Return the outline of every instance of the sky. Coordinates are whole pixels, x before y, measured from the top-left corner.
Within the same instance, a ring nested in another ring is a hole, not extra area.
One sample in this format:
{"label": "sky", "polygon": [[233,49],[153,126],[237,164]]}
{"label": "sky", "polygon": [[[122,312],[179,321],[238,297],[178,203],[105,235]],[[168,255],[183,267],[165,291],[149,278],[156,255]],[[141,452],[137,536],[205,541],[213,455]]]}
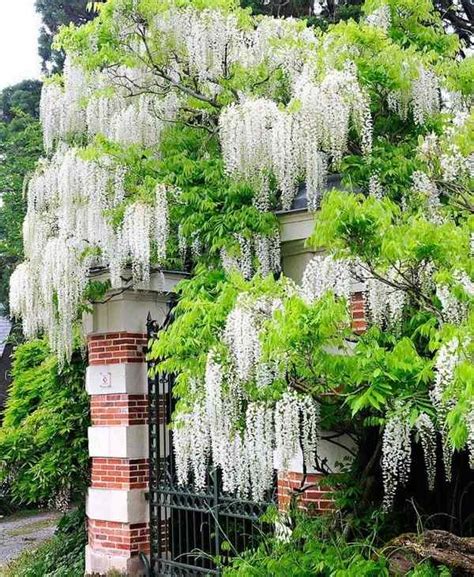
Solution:
{"label": "sky", "polygon": [[35,13],[34,0],[0,0],[0,89],[25,79],[40,78],[40,61],[37,51],[37,42],[40,25],[40,17]]}

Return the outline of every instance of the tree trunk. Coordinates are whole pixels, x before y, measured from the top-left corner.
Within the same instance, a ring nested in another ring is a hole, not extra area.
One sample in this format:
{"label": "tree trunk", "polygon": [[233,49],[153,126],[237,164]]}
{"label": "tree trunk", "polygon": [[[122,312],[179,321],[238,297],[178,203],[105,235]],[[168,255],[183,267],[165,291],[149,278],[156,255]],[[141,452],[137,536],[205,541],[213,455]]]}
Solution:
{"label": "tree trunk", "polygon": [[436,530],[429,530],[420,535],[410,533],[401,535],[388,543],[386,552],[390,560],[390,570],[392,575],[405,575],[414,565],[416,561],[430,559],[434,562],[462,572],[467,576],[474,575],[474,538],[462,538],[446,531]]}

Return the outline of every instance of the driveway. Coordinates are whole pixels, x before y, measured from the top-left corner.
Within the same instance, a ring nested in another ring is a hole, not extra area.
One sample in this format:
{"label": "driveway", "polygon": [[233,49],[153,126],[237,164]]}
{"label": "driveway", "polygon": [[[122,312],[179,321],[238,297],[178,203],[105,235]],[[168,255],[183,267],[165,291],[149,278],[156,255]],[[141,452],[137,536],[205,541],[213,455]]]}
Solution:
{"label": "driveway", "polygon": [[4,518],[0,518],[0,568],[15,559],[23,550],[34,547],[53,536],[57,522],[61,515],[55,512],[28,512],[13,515]]}

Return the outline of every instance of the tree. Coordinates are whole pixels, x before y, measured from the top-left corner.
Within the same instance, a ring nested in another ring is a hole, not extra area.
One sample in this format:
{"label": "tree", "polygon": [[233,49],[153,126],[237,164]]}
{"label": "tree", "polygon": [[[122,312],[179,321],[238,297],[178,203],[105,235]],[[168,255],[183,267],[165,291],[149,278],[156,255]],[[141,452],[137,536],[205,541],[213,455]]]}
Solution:
{"label": "tree", "polygon": [[87,10],[87,0],[69,0],[66,2],[59,0],[36,0],[35,4],[37,12],[41,15],[43,23],[39,37],[39,53],[42,60],[43,70],[53,73],[60,71],[62,68],[64,60],[64,55],[53,48],[53,40],[60,27],[72,23],[80,25],[92,19],[96,15],[92,12]]}
{"label": "tree", "polygon": [[[351,18],[360,19],[363,0],[318,0],[314,2],[285,0],[243,0],[242,6],[250,6],[255,13],[269,14],[277,16],[310,17],[316,25],[326,28],[328,24]],[[433,4],[448,30],[453,30],[468,47],[472,45],[474,40],[474,10],[473,3],[468,0],[434,0]]]}
{"label": "tree", "polygon": [[[117,0],[107,2],[93,22],[61,31],[59,42],[68,55],[63,79],[46,85],[43,95],[42,119],[49,160],[38,167],[29,184],[25,234],[26,258],[12,279],[12,309],[22,316],[27,334],[45,331],[60,358],[67,360],[73,349],[73,327],[89,294],[91,268],[109,267],[112,287],[120,287],[122,271],[131,270],[131,286],[148,282],[151,265],[163,268],[189,264],[194,276],[182,285],[173,323],[154,345],[150,355],[159,361],[156,370],[177,373],[174,441],[180,482],[202,486],[209,461],[221,469],[225,489],[260,500],[273,481],[273,449],[278,448],[285,464],[300,447],[307,465],[328,473],[317,452],[321,430],[348,434],[358,442],[350,478],[358,484],[346,524],[372,506],[393,512],[400,524],[387,525],[387,529],[415,523],[407,508],[407,497],[415,497],[427,513],[443,514],[467,502],[462,493],[470,491],[474,449],[473,366],[472,159],[472,58],[461,59],[459,37],[445,31],[442,20],[428,0],[369,0],[363,4],[359,21],[342,19],[322,32],[308,22],[252,16],[232,1],[131,3]],[[289,209],[302,182],[317,225],[309,242],[317,254],[309,264],[300,288],[281,274],[276,209]],[[350,321],[353,283],[363,283],[368,327],[363,334]],[[326,191],[327,172],[343,173],[345,190]],[[426,484],[413,483],[423,470]]]}
{"label": "tree", "polygon": [[28,90],[13,90],[3,100],[7,102],[9,122],[0,122],[0,154],[2,159],[0,163],[0,279],[0,302],[8,309],[8,300],[9,282],[11,274],[23,257],[22,226],[26,209],[26,203],[23,193],[24,179],[33,169],[43,150],[41,128],[38,120],[27,113],[21,111],[21,107],[32,110],[37,109],[38,101]]}
{"label": "tree", "polygon": [[474,39],[474,4],[468,0],[434,0],[434,4],[447,26],[452,28],[465,43],[468,46],[472,46]]}
{"label": "tree", "polygon": [[39,105],[42,82],[35,80],[26,80],[14,85],[3,89],[0,95],[0,103],[1,119],[5,122],[9,122],[13,120],[15,113],[19,111],[34,118],[39,118]]}

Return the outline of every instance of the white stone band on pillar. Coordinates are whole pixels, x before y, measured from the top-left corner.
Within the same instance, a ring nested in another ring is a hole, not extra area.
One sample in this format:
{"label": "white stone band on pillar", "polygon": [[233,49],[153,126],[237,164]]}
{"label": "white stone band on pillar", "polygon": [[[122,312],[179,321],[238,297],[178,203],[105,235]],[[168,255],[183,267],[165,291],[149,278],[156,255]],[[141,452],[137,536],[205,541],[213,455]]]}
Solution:
{"label": "white stone band on pillar", "polygon": [[149,522],[149,512],[148,503],[145,497],[146,491],[141,489],[124,490],[89,488],[88,493],[86,507],[86,512],[89,519],[133,524]]}
{"label": "white stone band on pillar", "polygon": [[148,390],[147,375],[147,368],[146,363],[122,363],[118,364],[91,365],[87,367],[86,376],[86,389],[89,395],[124,394],[147,394]]}
{"label": "white stone band on pillar", "polygon": [[137,459],[148,458],[148,425],[132,425],[130,426],[97,426],[89,427],[88,431],[89,445],[89,457],[120,458]]}

